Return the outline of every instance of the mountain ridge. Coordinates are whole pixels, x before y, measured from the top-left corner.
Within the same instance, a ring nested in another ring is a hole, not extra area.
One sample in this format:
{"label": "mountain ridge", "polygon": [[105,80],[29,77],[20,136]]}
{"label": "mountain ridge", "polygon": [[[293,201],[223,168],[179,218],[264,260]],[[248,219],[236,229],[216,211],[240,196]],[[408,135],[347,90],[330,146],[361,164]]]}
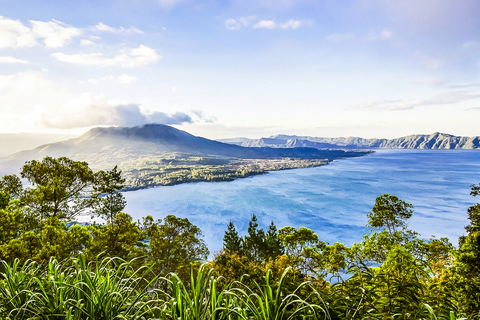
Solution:
{"label": "mountain ridge", "polygon": [[40,160],[46,156],[57,157],[67,157],[77,161],[86,161],[93,170],[109,169],[117,165],[125,174],[129,187],[134,188],[156,185],[168,185],[196,181],[222,181],[264,173],[269,171],[325,165],[336,159],[350,157],[361,156],[370,153],[345,150],[321,150],[309,147],[289,148],[275,148],[267,147],[253,148],[224,143],[196,136],[170,126],[157,124],[151,124],[138,127],[120,127],[94,128],[79,137],[60,142],[43,145],[31,150],[16,153],[0,160],[0,174],[8,174],[16,172],[29,160]]}
{"label": "mountain ridge", "polygon": [[335,138],[288,135],[281,134],[259,139],[232,138],[218,140],[238,145],[249,147],[273,147],[282,148],[309,147],[319,149],[380,149],[384,148],[399,149],[480,149],[480,136],[471,137],[457,136],[444,133],[436,132],[432,134],[414,134],[394,139],[378,138],[369,139],[357,137],[333,137]]}

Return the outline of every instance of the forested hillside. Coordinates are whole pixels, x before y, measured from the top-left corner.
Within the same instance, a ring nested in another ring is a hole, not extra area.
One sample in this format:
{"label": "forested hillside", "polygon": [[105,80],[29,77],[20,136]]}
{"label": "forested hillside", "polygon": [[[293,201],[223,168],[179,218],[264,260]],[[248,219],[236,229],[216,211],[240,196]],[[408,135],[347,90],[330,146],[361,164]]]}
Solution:
{"label": "forested hillside", "polygon": [[94,128],[78,138],[40,146],[34,149],[20,152],[0,160],[0,174],[8,174],[17,172],[24,162],[30,160],[41,160],[44,156],[65,157],[79,161],[87,161],[94,170],[108,169],[116,165],[123,171],[126,179],[125,185],[129,188],[141,188],[159,185],[172,185],[187,182],[210,181],[228,181],[276,170],[310,167],[324,165],[336,159],[361,156],[370,153],[366,151],[320,150],[313,148],[251,148],[232,145],[195,136],[167,125],[150,124],[139,127],[120,127]]}
{"label": "forested hillside", "polygon": [[[223,250],[211,261],[207,261],[208,249],[202,239],[202,231],[187,219],[169,215],[157,221],[148,216],[136,222],[124,211],[125,201],[121,192],[124,181],[119,168],[94,172],[86,163],[64,158],[48,158],[26,162],[21,171],[21,177],[28,180],[30,186],[24,187],[16,175],[3,176],[0,183],[0,319],[454,319],[462,317],[478,320],[480,312],[480,204],[473,205],[466,211],[470,222],[456,249],[447,239],[424,239],[407,225],[413,211],[412,205],[390,194],[378,195],[368,216],[368,225],[371,231],[351,247],[338,243],[326,243],[312,230],[306,227],[276,226],[273,220],[267,231],[260,228],[253,214],[246,236],[238,235],[232,222],[226,227]],[[93,215],[97,222],[85,225],[73,222],[80,215]],[[472,196],[480,195],[480,185],[472,185]]]}

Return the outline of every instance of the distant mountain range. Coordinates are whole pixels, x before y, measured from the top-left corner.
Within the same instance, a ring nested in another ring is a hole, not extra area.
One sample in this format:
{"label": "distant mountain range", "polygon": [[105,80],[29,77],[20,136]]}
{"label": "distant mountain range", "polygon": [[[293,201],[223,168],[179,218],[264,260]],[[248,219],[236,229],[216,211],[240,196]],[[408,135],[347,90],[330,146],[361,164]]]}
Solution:
{"label": "distant mountain range", "polygon": [[291,158],[310,159],[326,159],[330,160],[345,157],[362,155],[365,153],[356,153],[343,150],[333,150],[327,151],[309,147],[291,148],[273,148],[267,147],[253,148],[234,145],[198,137],[166,125],[156,124],[151,124],[140,127],[119,127],[97,128],[92,129],[80,137],[60,142],[43,145],[31,150],[19,152],[4,158],[0,159],[0,173],[15,172],[28,160],[41,159],[46,156],[58,157],[65,156],[76,160],[87,161],[93,169],[99,169],[110,168],[121,163],[148,157],[164,157],[168,154],[170,158],[189,157],[196,156],[215,158],[257,159]]}
{"label": "distant mountain range", "polygon": [[428,135],[415,135],[394,139],[330,138],[282,135],[259,139],[248,139],[244,138],[216,141],[192,135],[167,125],[151,124],[139,127],[120,127],[94,128],[79,137],[59,142],[42,145],[34,149],[19,152],[0,159],[0,175],[18,172],[27,160],[39,160],[47,156],[57,157],[65,156],[75,160],[88,162],[92,170],[111,169],[115,164],[119,166],[127,180],[127,188],[140,188],[157,185],[169,185],[187,182],[202,181],[226,181],[276,170],[311,167],[324,165],[336,159],[361,156],[370,153],[370,149],[383,148],[435,149],[480,149],[479,137],[460,137],[439,133]]}
{"label": "distant mountain range", "polygon": [[480,137],[464,137],[441,133],[439,132],[428,135],[421,134],[417,135],[411,135],[399,138],[391,139],[367,139],[356,137],[346,137],[332,138],[286,135],[276,135],[268,138],[254,139],[241,138],[225,139],[218,140],[223,142],[246,147],[262,147],[289,148],[306,147],[320,149],[370,149],[381,148],[404,149],[480,149]]}

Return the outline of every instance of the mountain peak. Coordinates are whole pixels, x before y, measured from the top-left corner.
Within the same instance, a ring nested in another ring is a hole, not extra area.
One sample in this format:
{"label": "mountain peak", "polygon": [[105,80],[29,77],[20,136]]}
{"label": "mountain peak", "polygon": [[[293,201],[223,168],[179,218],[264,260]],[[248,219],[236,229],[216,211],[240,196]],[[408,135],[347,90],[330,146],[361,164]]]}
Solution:
{"label": "mountain peak", "polygon": [[194,137],[194,136],[186,132],[164,124],[146,124],[142,126],[130,127],[101,127],[93,128],[78,139],[84,140],[98,138],[110,138],[147,141],[166,140],[172,140],[190,137]]}

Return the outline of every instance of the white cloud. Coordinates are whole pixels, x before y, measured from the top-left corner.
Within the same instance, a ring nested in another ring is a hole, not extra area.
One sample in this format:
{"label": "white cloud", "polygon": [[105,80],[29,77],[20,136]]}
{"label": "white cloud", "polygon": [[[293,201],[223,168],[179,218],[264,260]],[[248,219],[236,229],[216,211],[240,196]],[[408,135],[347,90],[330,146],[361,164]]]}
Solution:
{"label": "white cloud", "polygon": [[238,20],[242,25],[246,27],[252,24],[252,22],[256,19],[255,16],[245,16],[238,19]]}
{"label": "white cloud", "polygon": [[60,111],[54,114],[42,114],[40,120],[42,125],[48,128],[66,129],[91,127],[95,126],[112,125],[125,126],[129,127],[143,125],[150,123],[172,124],[193,123],[192,117],[182,112],[177,112],[173,114],[168,114],[161,112],[148,113],[142,110],[138,104],[111,100],[107,97],[103,95],[97,95],[90,93],[83,93]]}
{"label": "white cloud", "polygon": [[0,48],[14,48],[31,47],[38,45],[38,41],[41,41],[47,48],[55,48],[62,47],[71,42],[72,38],[82,35],[82,30],[68,25],[62,22],[56,20],[52,20],[47,22],[30,20],[31,27],[24,25],[21,21],[10,19],[0,16]]}
{"label": "white cloud", "polygon": [[277,23],[275,21],[271,20],[262,20],[253,25],[253,28],[261,28],[270,29],[274,29],[277,27]]}
{"label": "white cloud", "polygon": [[92,41],[87,39],[81,39],[80,42],[81,46],[90,46],[95,44],[96,43]]}
{"label": "white cloud", "polygon": [[71,40],[75,37],[82,35],[82,30],[68,25],[62,22],[55,20],[47,21],[49,22],[31,20],[30,22],[32,25],[32,31],[36,38],[42,39],[46,47],[51,48],[57,48],[62,47],[71,42]]}
{"label": "white cloud", "polygon": [[391,39],[393,36],[393,32],[387,29],[385,29],[380,33],[380,37],[383,39]]}
{"label": "white cloud", "polygon": [[95,26],[95,30],[103,32],[108,32],[118,34],[143,34],[143,31],[135,27],[131,26],[127,28],[125,28],[122,26],[118,27],[120,28],[115,28],[107,25],[101,22],[100,22]]}
{"label": "white cloud", "polygon": [[227,19],[225,22],[225,28],[229,30],[240,30],[242,28],[242,24],[238,21],[234,19]]}
{"label": "white cloud", "polygon": [[121,74],[123,75],[115,76],[111,75],[103,77],[96,79],[88,79],[87,81],[94,84],[98,84],[100,82],[104,81],[109,82],[113,82],[123,84],[129,84],[134,82],[138,79],[136,78],[138,77],[125,74]]}
{"label": "white cloud", "polygon": [[62,84],[50,80],[41,72],[29,71],[7,76],[0,76],[0,111],[2,115],[0,119],[0,126],[6,131],[30,131],[41,128],[52,128],[65,129],[80,128],[103,125],[113,125],[134,126],[149,123],[179,124],[193,122],[192,117],[183,112],[168,114],[161,112],[147,112],[141,109],[138,103],[127,101],[118,101],[110,99],[104,95],[97,95],[89,92],[78,94],[73,93]]}
{"label": "white cloud", "polygon": [[0,126],[6,131],[14,131],[31,130],[38,126],[41,113],[53,114],[62,108],[64,104],[69,98],[64,89],[54,82],[47,79],[42,72],[28,71],[6,76],[0,76],[0,111],[2,115],[0,118]]}
{"label": "white cloud", "polygon": [[226,29],[231,30],[240,30],[241,28],[250,26],[253,21],[255,20],[255,16],[247,16],[236,19],[228,19],[225,21],[225,25]]}
{"label": "white cloud", "polygon": [[138,77],[125,74],[123,74],[121,75],[116,77],[116,80],[120,83],[125,84],[129,84],[134,82],[138,79],[136,78]]}
{"label": "white cloud", "polygon": [[229,30],[239,30],[245,27],[251,27],[255,29],[277,29],[286,30],[288,29],[295,30],[305,26],[311,26],[315,23],[311,20],[299,20],[291,19],[283,23],[279,23],[273,20],[259,20],[253,16],[248,16],[235,19],[227,19],[225,22],[225,28]]}
{"label": "white cloud", "polygon": [[344,34],[331,34],[326,37],[327,40],[330,41],[335,42],[339,42],[347,40],[352,38],[355,36],[351,33],[346,33]]}
{"label": "white cloud", "polygon": [[30,47],[35,46],[37,42],[34,35],[29,27],[25,26],[21,21],[9,19],[2,16],[0,16],[0,48],[15,48]]}
{"label": "white cloud", "polygon": [[430,98],[426,99],[397,100],[382,100],[369,103],[359,106],[360,109],[387,110],[396,111],[408,110],[419,107],[434,105],[450,105],[457,104],[462,102],[471,100],[480,99],[480,94],[473,93],[463,90],[458,90],[456,91],[451,91],[438,94]]}
{"label": "white cloud", "polygon": [[10,64],[17,63],[26,64],[29,62],[25,59],[20,59],[8,56],[0,56],[0,63],[5,63]]}
{"label": "white cloud", "polygon": [[393,38],[394,34],[392,31],[386,28],[384,28],[381,32],[377,32],[373,30],[370,31],[369,40],[388,40],[392,38]]}
{"label": "white cloud", "polygon": [[283,29],[291,29],[295,30],[300,28],[304,26],[311,26],[313,25],[313,21],[309,20],[298,20],[290,19],[290,20],[284,23],[280,24],[280,28]]}
{"label": "white cloud", "polygon": [[112,57],[104,57],[102,53],[79,54],[66,54],[58,52],[52,54],[52,57],[60,61],[73,64],[84,65],[107,67],[110,66],[119,66],[129,68],[144,66],[156,62],[162,57],[157,54],[155,50],[143,45],[138,46],[140,47],[127,50],[127,53],[123,53]]}

